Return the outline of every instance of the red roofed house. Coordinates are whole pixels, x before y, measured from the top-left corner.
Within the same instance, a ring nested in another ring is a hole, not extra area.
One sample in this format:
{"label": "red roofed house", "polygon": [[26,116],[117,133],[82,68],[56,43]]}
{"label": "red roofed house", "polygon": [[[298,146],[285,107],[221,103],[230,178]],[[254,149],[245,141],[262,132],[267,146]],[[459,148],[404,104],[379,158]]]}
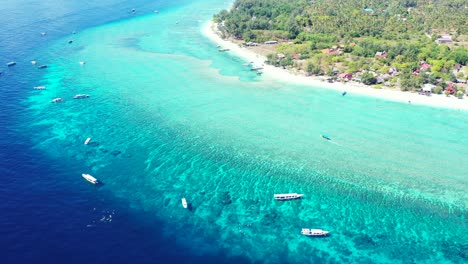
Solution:
{"label": "red roofed house", "polygon": [[388,54],[384,51],[380,52],[376,52],[375,57],[376,55],[377,59],[383,59],[388,57]]}
{"label": "red roofed house", "polygon": [[421,62],[420,65],[420,69],[421,71],[425,70],[429,70],[427,69],[431,68],[431,65],[425,62]]}
{"label": "red roofed house", "polygon": [[343,73],[339,75],[339,78],[345,80],[345,79],[350,80],[352,79],[353,75],[352,73]]}
{"label": "red roofed house", "polygon": [[292,60],[299,60],[301,56],[301,54],[299,53],[297,54],[295,54],[292,58]]}
{"label": "red roofed house", "polygon": [[447,86],[448,85],[444,90],[444,91],[448,91],[450,94],[454,94],[455,93],[454,84],[453,82],[447,82]]}

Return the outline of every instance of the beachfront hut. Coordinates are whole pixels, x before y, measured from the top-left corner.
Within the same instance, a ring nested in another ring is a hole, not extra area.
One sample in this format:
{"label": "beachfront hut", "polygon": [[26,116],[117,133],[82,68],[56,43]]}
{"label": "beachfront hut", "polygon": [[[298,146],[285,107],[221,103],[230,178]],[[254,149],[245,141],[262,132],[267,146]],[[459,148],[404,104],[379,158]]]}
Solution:
{"label": "beachfront hut", "polygon": [[436,86],[432,84],[426,83],[422,88],[423,92],[432,92],[432,88],[433,90]]}
{"label": "beachfront hut", "polygon": [[426,83],[426,85],[425,83],[419,92],[419,94],[430,96],[432,92],[433,89],[437,87],[436,86],[432,84]]}
{"label": "beachfront hut", "polygon": [[344,80],[351,80],[353,78],[353,74],[351,73],[343,73],[339,75],[339,79]]}

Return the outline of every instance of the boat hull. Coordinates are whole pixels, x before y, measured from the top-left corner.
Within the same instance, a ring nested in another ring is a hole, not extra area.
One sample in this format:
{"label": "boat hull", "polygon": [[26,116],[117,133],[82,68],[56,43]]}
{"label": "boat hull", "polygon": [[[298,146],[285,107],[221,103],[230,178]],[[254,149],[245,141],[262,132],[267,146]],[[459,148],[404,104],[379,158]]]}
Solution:
{"label": "boat hull", "polygon": [[300,199],[303,195],[304,194],[291,193],[289,194],[275,194],[274,197],[275,200],[282,200],[280,201],[289,200]]}
{"label": "boat hull", "polygon": [[95,178],[89,174],[82,174],[82,177],[89,182],[95,185],[99,184],[99,181]]}
{"label": "boat hull", "polygon": [[301,232],[302,235],[308,236],[312,236],[319,237],[328,236],[329,234],[329,232],[324,230],[318,229],[313,229],[303,228]]}

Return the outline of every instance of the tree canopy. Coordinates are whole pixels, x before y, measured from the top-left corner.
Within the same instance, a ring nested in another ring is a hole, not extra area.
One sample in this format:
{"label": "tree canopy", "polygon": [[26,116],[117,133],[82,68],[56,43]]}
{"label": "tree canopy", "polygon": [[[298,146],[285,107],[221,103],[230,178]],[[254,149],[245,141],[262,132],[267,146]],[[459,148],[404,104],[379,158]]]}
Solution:
{"label": "tree canopy", "polygon": [[[246,41],[260,42],[275,40],[289,45],[278,45],[278,51],[286,55],[285,62],[273,61],[278,65],[284,66],[292,64],[291,58],[298,53],[302,59],[307,59],[302,70],[311,73],[335,72],[336,67],[342,72],[363,72],[388,73],[389,69],[398,69],[402,74],[403,86],[416,88],[427,80],[422,77],[417,80],[409,80],[411,75],[416,77],[421,69],[431,74],[434,78],[453,79],[453,70],[455,65],[468,65],[468,6],[466,0],[308,0],[236,0],[231,9],[222,11],[214,16],[214,20],[225,34]],[[449,36],[450,41],[437,43],[437,39],[444,35]],[[366,74],[366,82],[372,84],[375,80]],[[423,62],[430,65],[422,69]],[[460,76],[466,78],[462,72]]]}

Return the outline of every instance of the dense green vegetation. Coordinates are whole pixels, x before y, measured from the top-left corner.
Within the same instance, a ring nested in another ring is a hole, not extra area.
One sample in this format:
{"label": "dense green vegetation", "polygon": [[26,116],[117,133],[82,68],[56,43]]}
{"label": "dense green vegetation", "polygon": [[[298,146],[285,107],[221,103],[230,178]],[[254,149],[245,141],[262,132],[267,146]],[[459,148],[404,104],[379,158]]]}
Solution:
{"label": "dense green vegetation", "polygon": [[[442,87],[449,81],[466,80],[468,74],[463,66],[468,65],[468,0],[317,0],[313,1],[297,0],[236,0],[231,9],[222,11],[213,18],[224,35],[251,42],[262,42],[275,39],[279,42],[274,53],[267,56],[269,63],[284,67],[293,66],[311,74],[335,76],[341,73],[351,73],[359,75],[362,81],[367,84],[384,83],[388,85],[398,84],[403,90],[416,90],[426,83],[436,84]],[[448,34],[453,41],[438,44],[436,40],[443,34]],[[277,59],[278,52],[284,54],[285,58]],[[300,56],[300,60],[291,60],[295,56]],[[421,66],[428,64],[427,69]]]}

